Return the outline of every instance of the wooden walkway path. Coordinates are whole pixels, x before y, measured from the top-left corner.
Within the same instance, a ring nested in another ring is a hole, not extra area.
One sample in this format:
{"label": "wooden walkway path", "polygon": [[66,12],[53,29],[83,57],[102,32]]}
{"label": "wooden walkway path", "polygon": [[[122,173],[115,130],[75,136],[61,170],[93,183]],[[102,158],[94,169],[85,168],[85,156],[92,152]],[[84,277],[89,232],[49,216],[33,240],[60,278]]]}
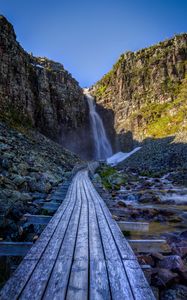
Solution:
{"label": "wooden walkway path", "polygon": [[88,175],[88,171],[82,170],[74,176],[66,197],[54,216],[48,224],[38,240],[32,247],[25,257],[20,265],[1,291],[0,296],[0,300],[29,299],[47,299],[51,300],[55,299],[64,300],[62,299],[80,300],[89,299],[98,300],[103,299],[150,300],[155,299],[133,252],[125,238],[123,236],[116,222],[113,220],[109,211],[102,199],[96,191],[91,182]]}

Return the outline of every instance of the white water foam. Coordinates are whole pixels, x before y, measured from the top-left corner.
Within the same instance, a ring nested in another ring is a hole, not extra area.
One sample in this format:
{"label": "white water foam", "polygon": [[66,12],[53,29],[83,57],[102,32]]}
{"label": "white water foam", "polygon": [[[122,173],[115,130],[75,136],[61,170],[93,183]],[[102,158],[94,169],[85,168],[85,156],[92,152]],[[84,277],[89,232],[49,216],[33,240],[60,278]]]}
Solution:
{"label": "white water foam", "polygon": [[94,142],[94,147],[95,153],[94,158],[98,160],[101,159],[106,159],[112,155],[112,148],[110,143],[107,137],[106,132],[104,127],[103,122],[96,110],[96,105],[92,96],[86,93],[86,96],[89,107],[90,118],[91,126]]}

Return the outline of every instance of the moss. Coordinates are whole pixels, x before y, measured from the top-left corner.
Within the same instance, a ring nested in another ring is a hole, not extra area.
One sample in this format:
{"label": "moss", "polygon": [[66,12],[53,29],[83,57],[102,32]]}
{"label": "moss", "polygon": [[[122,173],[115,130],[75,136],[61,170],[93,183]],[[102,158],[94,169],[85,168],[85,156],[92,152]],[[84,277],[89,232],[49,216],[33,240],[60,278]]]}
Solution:
{"label": "moss", "polygon": [[180,130],[182,125],[183,130],[187,130],[187,125],[183,124],[187,117],[187,75],[181,85],[168,80],[163,84],[167,85],[167,91],[169,87],[175,97],[175,99],[169,102],[161,103],[150,103],[145,105],[138,111],[131,115],[131,119],[132,125],[136,120],[140,120],[139,127],[144,127],[144,131],[146,136],[159,137],[164,137],[168,135],[174,134]]}
{"label": "moss", "polygon": [[20,129],[28,129],[32,128],[32,123],[31,119],[22,112],[9,107],[5,110],[4,111],[0,116],[0,120],[4,121],[12,127],[15,128],[22,130]]}
{"label": "moss", "polygon": [[104,166],[98,170],[99,175],[100,175],[103,186],[107,189],[114,190],[118,190],[122,187],[120,186],[126,184],[128,178],[123,175],[118,173],[117,170],[109,166],[105,166],[107,165]]}
{"label": "moss", "polygon": [[117,171],[113,168],[109,166],[106,166],[106,165],[102,167],[98,170],[99,175],[100,175],[103,186],[107,189],[112,189],[112,185],[110,181],[109,183],[109,176],[114,175],[112,174],[116,174]]}
{"label": "moss", "polygon": [[96,95],[95,93],[96,97],[102,97],[106,90],[107,86],[105,85],[100,85],[96,91]]}

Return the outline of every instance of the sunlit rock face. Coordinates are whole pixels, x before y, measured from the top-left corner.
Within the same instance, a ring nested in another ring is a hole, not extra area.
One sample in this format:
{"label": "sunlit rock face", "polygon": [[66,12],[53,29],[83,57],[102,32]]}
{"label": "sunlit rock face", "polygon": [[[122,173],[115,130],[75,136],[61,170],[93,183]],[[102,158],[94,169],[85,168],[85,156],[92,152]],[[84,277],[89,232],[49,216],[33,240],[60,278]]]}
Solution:
{"label": "sunlit rock face", "polygon": [[97,104],[107,111],[113,112],[114,118],[114,128],[117,135],[116,142],[123,148],[128,148],[128,141],[130,144],[130,134],[136,139],[141,140],[149,136],[156,137],[162,137],[176,133],[182,129],[183,131],[187,130],[187,123],[185,111],[187,111],[186,103],[187,93],[187,34],[182,34],[153,46],[136,52],[128,52],[122,55],[111,71],[107,74],[91,88],[91,92],[96,98]]}
{"label": "sunlit rock face", "polygon": [[12,25],[2,16],[0,16],[0,104],[0,113],[1,119],[7,121],[13,125],[21,125],[34,127],[49,137],[62,143],[65,142],[65,138],[61,138],[70,131],[78,132],[87,121],[87,105],[82,90],[79,86],[78,82],[64,69],[63,65],[54,62],[45,58],[36,58],[24,51],[17,41]]}

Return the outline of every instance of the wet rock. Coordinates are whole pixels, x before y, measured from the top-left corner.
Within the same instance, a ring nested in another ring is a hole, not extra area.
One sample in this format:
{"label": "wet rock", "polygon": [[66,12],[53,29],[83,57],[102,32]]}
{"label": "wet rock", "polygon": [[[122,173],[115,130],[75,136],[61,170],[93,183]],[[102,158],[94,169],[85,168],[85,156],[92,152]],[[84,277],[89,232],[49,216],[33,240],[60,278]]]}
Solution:
{"label": "wet rock", "polygon": [[166,239],[169,244],[173,244],[174,243],[175,244],[181,242],[181,238],[177,235],[173,233],[168,233],[164,235]]}
{"label": "wet rock", "polygon": [[169,285],[175,282],[176,283],[179,279],[179,275],[176,273],[174,273],[167,269],[161,268],[156,270],[158,271],[154,274],[153,273],[151,284],[157,287],[161,287],[164,288]]}
{"label": "wet rock", "polygon": [[139,202],[144,203],[160,203],[161,201],[159,197],[160,196],[158,196],[151,192],[147,192],[143,194],[142,194],[139,199]]}
{"label": "wet rock", "polygon": [[172,252],[182,257],[183,258],[187,256],[187,241],[181,241],[177,243],[173,243],[172,246]]}
{"label": "wet rock", "polygon": [[172,216],[168,218],[169,222],[175,223],[179,223],[183,221],[183,218],[179,216],[175,215],[176,216]]}
{"label": "wet rock", "polygon": [[127,206],[125,202],[126,201],[120,200],[117,202],[117,205],[124,207],[128,207]]}
{"label": "wet rock", "polygon": [[158,253],[154,252],[156,253],[151,253],[152,258],[156,261],[159,261],[164,259],[164,257],[161,253],[157,252]]}
{"label": "wet rock", "polygon": [[138,260],[140,264],[145,264],[149,265],[153,267],[155,264],[153,257],[150,255],[138,255]]}
{"label": "wet rock", "polygon": [[187,240],[187,230],[185,231],[183,231],[180,235],[181,238]]}
{"label": "wet rock", "polygon": [[15,185],[19,186],[23,184],[26,180],[25,178],[19,175],[15,175],[13,181]]}
{"label": "wet rock", "polygon": [[112,217],[115,221],[119,221],[120,219],[120,217],[115,215],[112,215]]}
{"label": "wet rock", "polygon": [[46,193],[34,192],[36,193],[32,193],[31,196],[33,199],[42,199],[46,198],[48,194]]}
{"label": "wet rock", "polygon": [[161,300],[186,300],[187,298],[187,286],[177,284],[175,285],[171,288],[167,290],[162,292],[161,295]]}
{"label": "wet rock", "polygon": [[181,273],[184,269],[184,264],[180,256],[176,255],[168,255],[170,256],[166,256],[165,258],[158,262],[158,267],[161,268],[167,269],[175,271],[181,271]]}

